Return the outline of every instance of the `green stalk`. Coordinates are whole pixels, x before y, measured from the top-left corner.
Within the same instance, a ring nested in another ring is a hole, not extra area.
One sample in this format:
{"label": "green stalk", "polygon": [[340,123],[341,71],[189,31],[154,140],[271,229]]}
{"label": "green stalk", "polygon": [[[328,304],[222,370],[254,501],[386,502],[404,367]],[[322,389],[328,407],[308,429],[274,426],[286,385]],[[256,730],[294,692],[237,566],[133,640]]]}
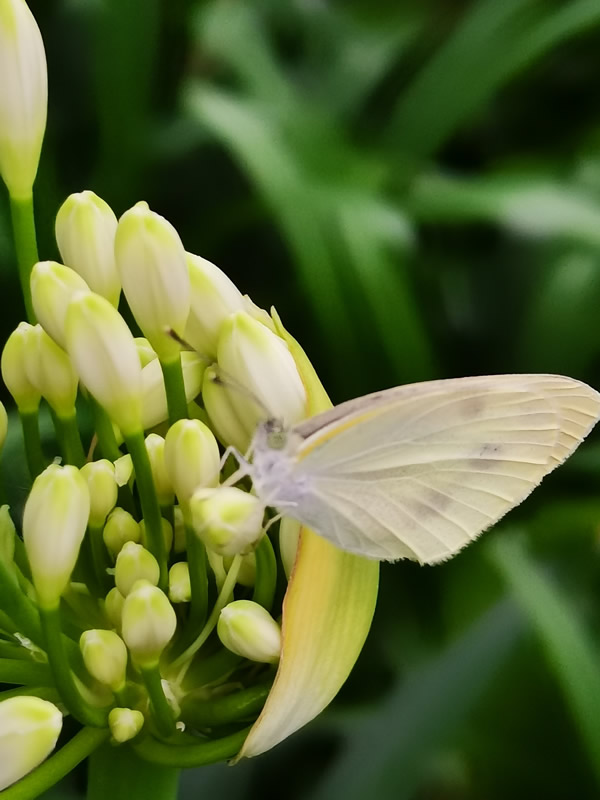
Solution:
{"label": "green stalk", "polygon": [[262,538],[255,552],[256,562],[256,576],[253,597],[253,601],[263,606],[266,610],[270,611],[272,607],[276,587],[277,575],[277,566],[276,559],[272,544],[266,533]]}
{"label": "green stalk", "polygon": [[45,638],[47,653],[55,684],[64,703],[74,717],[83,724],[95,727],[105,727],[107,712],[92,706],[83,698],[76,684],[64,644],[61,630],[60,611],[57,607],[48,609],[40,608],[40,617]]}
{"label": "green stalk", "polygon": [[212,727],[230,723],[256,715],[261,710],[270,691],[273,681],[268,682],[237,691],[229,695],[205,701],[195,699],[193,692],[186,696],[182,710],[182,717],[186,723],[192,724],[196,728]]}
{"label": "green stalk", "polygon": [[26,458],[28,467],[32,480],[33,480],[46,468],[46,460],[42,448],[39,427],[39,409],[33,411],[19,412],[22,428]]}
{"label": "green stalk", "polygon": [[37,247],[33,201],[33,195],[23,198],[10,197],[11,217],[20,280],[28,321],[32,324],[37,323],[32,303],[30,284],[30,274],[33,266],[39,259]]}
{"label": "green stalk", "polygon": [[154,765],[170,766],[176,768],[186,768],[197,767],[219,762],[231,758],[239,752],[250,730],[250,726],[240,731],[222,738],[203,742],[197,744],[172,746],[162,743],[148,737],[133,746],[137,755]]}
{"label": "green stalk", "polygon": [[145,525],[148,548],[157,559],[160,569],[159,586],[163,591],[167,591],[168,579],[168,571],[166,551],[162,528],[162,519],[156,491],[153,481],[150,463],[142,430],[126,437],[126,443],[133,462]]}
{"label": "green stalk", "polygon": [[52,411],[51,415],[53,421],[56,434],[65,463],[81,468],[86,461],[86,456],[79,431],[75,409],[74,408],[72,414],[65,416],[61,416]]}
{"label": "green stalk", "polygon": [[33,800],[55,784],[69,773],[103,743],[109,735],[108,729],[90,728],[83,728],[73,738],[42,764],[15,784],[2,792],[2,800]]}
{"label": "green stalk", "polygon": [[206,621],[208,610],[208,587],[206,550],[202,542],[196,535],[192,526],[189,509],[189,504],[186,502],[181,504],[184,517],[185,527],[186,553],[189,567],[191,590],[191,599],[186,633],[192,631],[192,636],[186,639],[190,641],[194,632],[200,630]]}
{"label": "green stalk", "polygon": [[141,668],[141,674],[149,696],[154,720],[161,735],[168,738],[176,732],[174,715],[165,695],[162,685],[160,671],[158,665]]}
{"label": "green stalk", "polygon": [[9,617],[18,632],[32,640],[36,644],[41,645],[43,641],[37,608],[22,591],[13,570],[4,560],[0,559],[0,605],[2,612]]}
{"label": "green stalk", "polygon": [[114,462],[123,455],[121,452],[118,445],[111,420],[100,404],[89,394],[88,399],[92,414],[95,432],[98,440],[98,444],[102,457]]}
{"label": "green stalk", "polygon": [[0,683],[13,684],[48,684],[52,682],[52,676],[49,668],[47,664],[32,662],[28,662],[21,659],[14,659],[2,658],[0,661]]}
{"label": "green stalk", "polygon": [[166,393],[169,418],[169,424],[172,425],[180,419],[187,418],[188,414],[187,407],[187,403],[180,353],[172,361],[160,360],[163,375]]}
{"label": "green stalk", "polygon": [[89,761],[87,800],[120,800],[124,798],[131,800],[176,800],[178,791],[179,777],[179,768],[159,765],[140,760],[131,747],[114,747],[107,744],[95,751]]}
{"label": "green stalk", "polygon": [[100,589],[100,595],[103,596],[108,592],[111,587],[107,569],[110,566],[107,551],[103,539],[103,525],[88,525],[88,538],[90,542],[91,551],[95,577]]}

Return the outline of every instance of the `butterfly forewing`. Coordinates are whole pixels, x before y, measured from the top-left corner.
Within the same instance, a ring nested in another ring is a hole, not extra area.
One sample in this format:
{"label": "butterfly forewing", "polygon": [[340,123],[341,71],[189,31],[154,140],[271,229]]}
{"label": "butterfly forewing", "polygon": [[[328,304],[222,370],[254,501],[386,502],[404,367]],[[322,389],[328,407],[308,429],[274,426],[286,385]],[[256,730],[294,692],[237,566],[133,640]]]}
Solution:
{"label": "butterfly forewing", "polygon": [[600,394],[584,384],[558,375],[509,375],[458,379],[405,386],[350,401],[293,428],[304,440],[298,453],[297,476],[306,475],[308,489],[292,515],[345,550],[380,559],[411,558],[427,564],[448,558],[525,498],[546,475],[576,448],[600,416]]}

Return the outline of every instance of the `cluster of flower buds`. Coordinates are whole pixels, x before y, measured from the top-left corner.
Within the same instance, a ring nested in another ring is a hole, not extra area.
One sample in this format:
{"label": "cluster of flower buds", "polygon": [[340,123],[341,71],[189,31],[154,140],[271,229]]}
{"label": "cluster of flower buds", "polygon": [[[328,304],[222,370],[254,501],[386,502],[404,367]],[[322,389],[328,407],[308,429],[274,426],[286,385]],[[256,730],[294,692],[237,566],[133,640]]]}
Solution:
{"label": "cluster of flower buds", "polygon": [[[0,513],[0,678],[14,675],[27,691],[0,700],[0,790],[23,777],[53,751],[66,711],[89,730],[109,731],[115,745],[131,741],[139,756],[153,760],[159,747],[186,753],[186,765],[220,759],[263,752],[316,715],[336,693],[358,655],[371,618],[377,571],[306,531],[299,544],[299,527],[292,523],[267,526],[268,512],[247,485],[223,485],[236,466],[234,457],[222,458],[227,447],[245,453],[260,422],[274,416],[288,426],[325,407],[328,401],[307,359],[276,316],[256,307],[215,264],[186,252],[175,227],[141,201],[119,217],[91,190],[68,196],[56,216],[56,239],[63,263],[41,259],[29,272],[30,318],[11,333],[1,355],[2,378],[15,403],[32,484],[24,509],[21,537],[5,506]],[[0,172],[13,199],[31,194],[45,119],[45,68],[41,38],[24,0],[0,0]],[[40,413],[52,419],[54,434],[40,437]],[[6,438],[9,417],[0,404],[0,447]],[[138,330],[133,330],[119,311],[126,301]],[[266,702],[263,713],[248,735],[248,726]],[[10,662],[21,665],[15,673],[1,666]]]}

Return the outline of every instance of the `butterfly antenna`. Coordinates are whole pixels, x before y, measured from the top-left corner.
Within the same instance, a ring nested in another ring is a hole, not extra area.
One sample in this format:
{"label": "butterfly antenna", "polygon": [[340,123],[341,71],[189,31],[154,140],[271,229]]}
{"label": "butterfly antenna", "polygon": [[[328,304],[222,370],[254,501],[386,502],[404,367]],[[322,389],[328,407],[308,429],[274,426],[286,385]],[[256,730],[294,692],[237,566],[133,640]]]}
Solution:
{"label": "butterfly antenna", "polygon": [[274,415],[261,399],[254,393],[222,369],[216,364],[213,365],[214,373],[209,378],[212,382],[221,387],[236,391],[249,399],[259,407],[264,414],[266,419],[272,419]]}
{"label": "butterfly antenna", "polygon": [[197,350],[188,342],[179,335],[175,330],[171,328],[167,328],[166,332],[170,337],[187,350],[195,352],[197,356],[208,364],[213,364],[213,359]]}

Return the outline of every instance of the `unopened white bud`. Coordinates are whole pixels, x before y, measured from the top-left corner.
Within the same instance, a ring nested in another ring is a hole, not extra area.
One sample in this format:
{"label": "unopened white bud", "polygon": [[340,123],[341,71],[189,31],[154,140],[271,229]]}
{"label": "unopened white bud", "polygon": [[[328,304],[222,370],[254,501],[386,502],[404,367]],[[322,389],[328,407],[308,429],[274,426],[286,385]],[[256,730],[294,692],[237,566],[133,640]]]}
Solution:
{"label": "unopened white bud", "polygon": [[281,648],[281,634],[280,627],[270,614],[261,605],[249,600],[238,600],[227,605],[221,611],[217,627],[217,633],[223,645],[233,652],[245,658],[255,661],[267,663],[275,663],[279,660]]}
{"label": "unopened white bud", "polygon": [[175,554],[180,554],[186,552],[186,544],[185,523],[181,507],[177,505],[174,508],[173,544],[173,550]]}
{"label": "unopened white bud", "polygon": [[89,288],[85,280],[72,269],[56,262],[51,261],[37,262],[31,271],[30,282],[33,307],[38,320],[46,331],[62,348],[66,350],[65,324],[67,309],[72,298],[76,294],[82,292],[88,292]]}
{"label": "unopened white bud", "polygon": [[115,692],[121,691],[125,687],[128,655],[126,646],[122,639],[113,631],[98,629],[85,631],[81,636],[79,643],[85,666],[92,677]]}
{"label": "unopened white bud", "polygon": [[264,514],[264,505],[256,496],[235,487],[222,486],[215,489],[198,489],[190,500],[190,508],[194,530],[207,547],[221,555],[232,555],[249,552],[256,544],[263,533],[262,522]]}
{"label": "unopened white bud", "polygon": [[[172,547],[173,541],[173,528],[167,519],[161,517],[161,526],[163,535],[163,539],[166,553],[169,553]],[[145,521],[141,520],[139,524],[140,528],[141,542],[146,548],[148,545],[146,533]]]}
{"label": "unopened white bud", "polygon": [[173,564],[169,571],[169,581],[168,596],[172,603],[185,603],[190,601],[191,597],[191,587],[189,567],[187,562],[183,561]]}
{"label": "unopened white bud", "polygon": [[27,345],[28,350],[25,361],[25,368],[30,381],[38,390],[59,417],[71,417],[75,412],[75,403],[78,385],[78,377],[67,354],[46,332],[39,324],[32,328],[30,340]]}
{"label": "unopened white bud", "polygon": [[[256,578],[256,555],[254,550],[242,556],[237,578],[237,583],[247,587],[254,587]],[[232,564],[234,556],[227,556],[223,558],[223,566],[228,572]]]}
{"label": "unopened white bud", "polygon": [[145,442],[151,468],[153,480],[157,495],[160,505],[167,505],[172,504],[174,491],[166,467],[164,452],[165,444],[164,438],[153,432],[146,437]]}
{"label": "unopened white bud", "polygon": [[145,337],[137,337],[134,339],[142,368],[152,361],[158,358],[156,353],[148,341]]}
{"label": "unopened white bud", "polygon": [[117,506],[109,515],[106,521],[103,532],[103,539],[106,546],[110,553],[116,558],[125,544],[129,542],[138,543],[141,539],[140,525],[130,513],[124,509]]}
{"label": "unopened white bud", "polygon": [[[168,407],[163,375],[159,360],[155,359],[144,366],[142,373],[142,418],[144,430],[148,430],[165,421],[168,417]],[[186,400],[189,402],[199,395],[207,362],[195,353],[185,350],[181,355],[181,362]]]}
{"label": "unopened white bud", "polygon": [[4,404],[0,402],[0,450],[2,449],[6,440],[7,435],[8,431],[8,416]]}
{"label": "unopened white bud", "polygon": [[118,744],[122,744],[134,738],[142,729],[144,725],[144,717],[141,711],[135,709],[115,707],[109,712],[108,719],[109,726],[113,740]]}
{"label": "unopened white bud", "polygon": [[113,587],[106,596],[104,601],[105,611],[109,620],[116,629],[121,630],[122,610],[125,598],[123,596],[116,587]]}
{"label": "unopened white bud", "polygon": [[219,439],[226,446],[231,446],[237,448],[238,452],[245,453],[254,434],[255,430],[252,426],[252,420],[245,420],[238,412],[237,408],[233,405],[230,392],[225,386],[221,379],[219,369],[215,367],[208,367],[204,373],[202,389],[202,398],[210,419],[210,423]]}
{"label": "unopened white bud", "polygon": [[123,547],[117,557],[115,568],[115,585],[125,598],[138,580],[145,580],[152,584],[157,585],[159,581],[160,569],[156,558],[140,544],[128,542]]}
{"label": "unopened white bud", "polygon": [[216,486],[218,481],[219,473],[220,456],[217,442],[210,429],[199,420],[180,420],[171,426],[166,436],[164,452],[166,468],[172,485],[180,501],[187,501],[197,488]]}
{"label": "unopened white bud", "polygon": [[87,463],[81,468],[81,472],[87,483],[90,494],[91,505],[90,510],[90,524],[96,528],[104,525],[106,518],[115,506],[118,495],[118,489],[115,477],[115,469],[113,464],[105,458],[97,461]]}
{"label": "unopened white bud", "polygon": [[2,377],[20,412],[25,414],[35,412],[39,406],[41,394],[36,384],[31,381],[28,374],[28,365],[35,362],[35,347],[34,340],[36,336],[34,326],[22,321],[8,338],[2,352],[1,363]]}
{"label": "unopened white bud", "polygon": [[34,696],[17,696],[0,701],[0,769],[0,792],[26,775],[46,759],[54,749],[62,727],[62,714],[54,704]]}
{"label": "unopened white bud", "polygon": [[173,608],[166,595],[154,585],[145,581],[139,581],[125,599],[122,615],[122,635],[136,663],[143,668],[151,667],[157,664],[162,652],[174,635],[177,625],[177,619]]}

